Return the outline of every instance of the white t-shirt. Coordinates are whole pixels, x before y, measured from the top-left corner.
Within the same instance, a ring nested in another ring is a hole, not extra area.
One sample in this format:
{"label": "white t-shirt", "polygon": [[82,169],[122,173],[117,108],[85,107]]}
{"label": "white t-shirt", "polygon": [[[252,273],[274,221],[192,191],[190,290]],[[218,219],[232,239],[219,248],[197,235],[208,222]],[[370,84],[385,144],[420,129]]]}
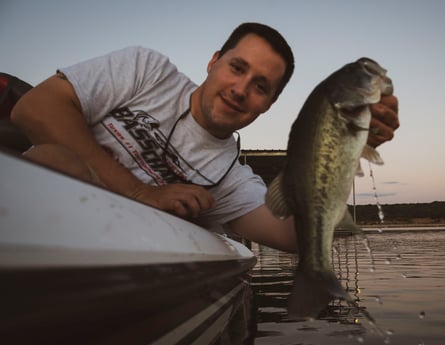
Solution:
{"label": "white t-shirt", "polygon": [[198,124],[189,111],[191,94],[198,87],[188,77],[177,71],[176,67],[163,55],[155,51],[139,47],[130,47],[68,67],[60,69],[72,84],[80,101],[83,113],[99,144],[111,153],[113,157],[132,172],[137,178],[146,183],[157,185],[169,183],[182,183],[186,180],[197,184],[206,185],[216,183],[228,170],[231,164],[236,160],[234,166],[219,184],[208,189],[216,201],[216,207],[203,213],[200,222],[209,226],[221,225],[247,213],[263,204],[266,188],[262,179],[253,173],[250,167],[241,165],[236,158],[238,153],[236,138],[219,139],[211,135]]}

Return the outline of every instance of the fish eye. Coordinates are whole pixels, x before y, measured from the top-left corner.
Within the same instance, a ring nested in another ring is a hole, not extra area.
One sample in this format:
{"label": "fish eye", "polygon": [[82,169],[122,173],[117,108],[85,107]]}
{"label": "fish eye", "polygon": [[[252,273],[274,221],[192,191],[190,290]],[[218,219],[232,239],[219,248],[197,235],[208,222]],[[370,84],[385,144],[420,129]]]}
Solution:
{"label": "fish eye", "polygon": [[370,74],[375,75],[377,74],[378,76],[378,72],[371,64],[367,63],[365,63],[361,66],[363,66],[364,70]]}
{"label": "fish eye", "polygon": [[377,62],[371,59],[367,58],[362,58],[357,61],[363,68],[368,74],[375,75],[384,75],[386,74],[386,70],[381,67]]}

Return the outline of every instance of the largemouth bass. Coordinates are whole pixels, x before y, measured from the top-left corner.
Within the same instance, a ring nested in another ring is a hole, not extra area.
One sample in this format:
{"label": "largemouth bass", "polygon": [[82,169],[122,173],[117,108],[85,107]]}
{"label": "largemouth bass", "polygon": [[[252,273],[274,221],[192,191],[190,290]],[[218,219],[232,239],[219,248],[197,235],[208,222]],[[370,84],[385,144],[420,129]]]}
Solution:
{"label": "largemouth bass", "polygon": [[376,62],[367,58],[361,58],[355,62],[346,65],[321,82],[311,93],[302,108],[290,131],[287,150],[287,161],[283,170],[270,185],[266,197],[266,204],[277,217],[285,218],[293,214],[297,235],[299,260],[288,308],[289,316],[298,318],[315,317],[331,300],[338,298],[354,303],[337,278],[333,270],[331,258],[333,237],[335,228],[340,227],[354,233],[361,230],[354,224],[347,208],[347,202],[362,154],[366,151],[366,158],[374,162],[379,162],[380,158],[377,152],[366,144],[369,132],[371,115],[369,105],[378,102],[383,94],[393,94],[392,81],[386,75],[386,71]]}

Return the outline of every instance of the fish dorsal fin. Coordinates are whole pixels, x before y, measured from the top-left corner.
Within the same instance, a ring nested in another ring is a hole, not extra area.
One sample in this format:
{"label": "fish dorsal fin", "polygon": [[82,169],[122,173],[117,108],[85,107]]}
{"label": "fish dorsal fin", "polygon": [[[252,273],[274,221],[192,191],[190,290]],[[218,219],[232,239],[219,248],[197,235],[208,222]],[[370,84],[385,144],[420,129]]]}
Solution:
{"label": "fish dorsal fin", "polygon": [[347,236],[354,235],[359,235],[363,234],[363,230],[358,226],[355,224],[347,208],[346,208],[343,216],[339,223],[337,225],[335,229],[334,236],[337,237]]}
{"label": "fish dorsal fin", "polygon": [[291,212],[288,207],[282,192],[282,173],[278,174],[274,180],[269,184],[266,195],[265,200],[266,206],[271,210],[272,214],[278,218],[284,219],[290,216]]}

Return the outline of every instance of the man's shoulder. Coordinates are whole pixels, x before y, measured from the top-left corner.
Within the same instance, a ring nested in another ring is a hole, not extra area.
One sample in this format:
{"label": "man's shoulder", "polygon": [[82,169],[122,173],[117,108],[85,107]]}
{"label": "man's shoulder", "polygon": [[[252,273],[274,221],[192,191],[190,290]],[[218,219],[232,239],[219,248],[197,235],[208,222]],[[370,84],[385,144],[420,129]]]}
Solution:
{"label": "man's shoulder", "polygon": [[249,165],[244,165],[236,162],[231,170],[227,176],[223,181],[222,186],[223,188],[231,190],[233,194],[237,194],[241,193],[248,198],[251,196],[258,197],[258,195],[262,195],[265,194],[266,187],[264,182],[262,178],[253,171]]}
{"label": "man's shoulder", "polygon": [[108,54],[126,57],[124,56],[136,58],[138,57],[154,59],[155,58],[163,60],[169,61],[169,58],[164,54],[154,49],[146,47],[135,45],[133,46],[129,46],[116,50],[113,51]]}

